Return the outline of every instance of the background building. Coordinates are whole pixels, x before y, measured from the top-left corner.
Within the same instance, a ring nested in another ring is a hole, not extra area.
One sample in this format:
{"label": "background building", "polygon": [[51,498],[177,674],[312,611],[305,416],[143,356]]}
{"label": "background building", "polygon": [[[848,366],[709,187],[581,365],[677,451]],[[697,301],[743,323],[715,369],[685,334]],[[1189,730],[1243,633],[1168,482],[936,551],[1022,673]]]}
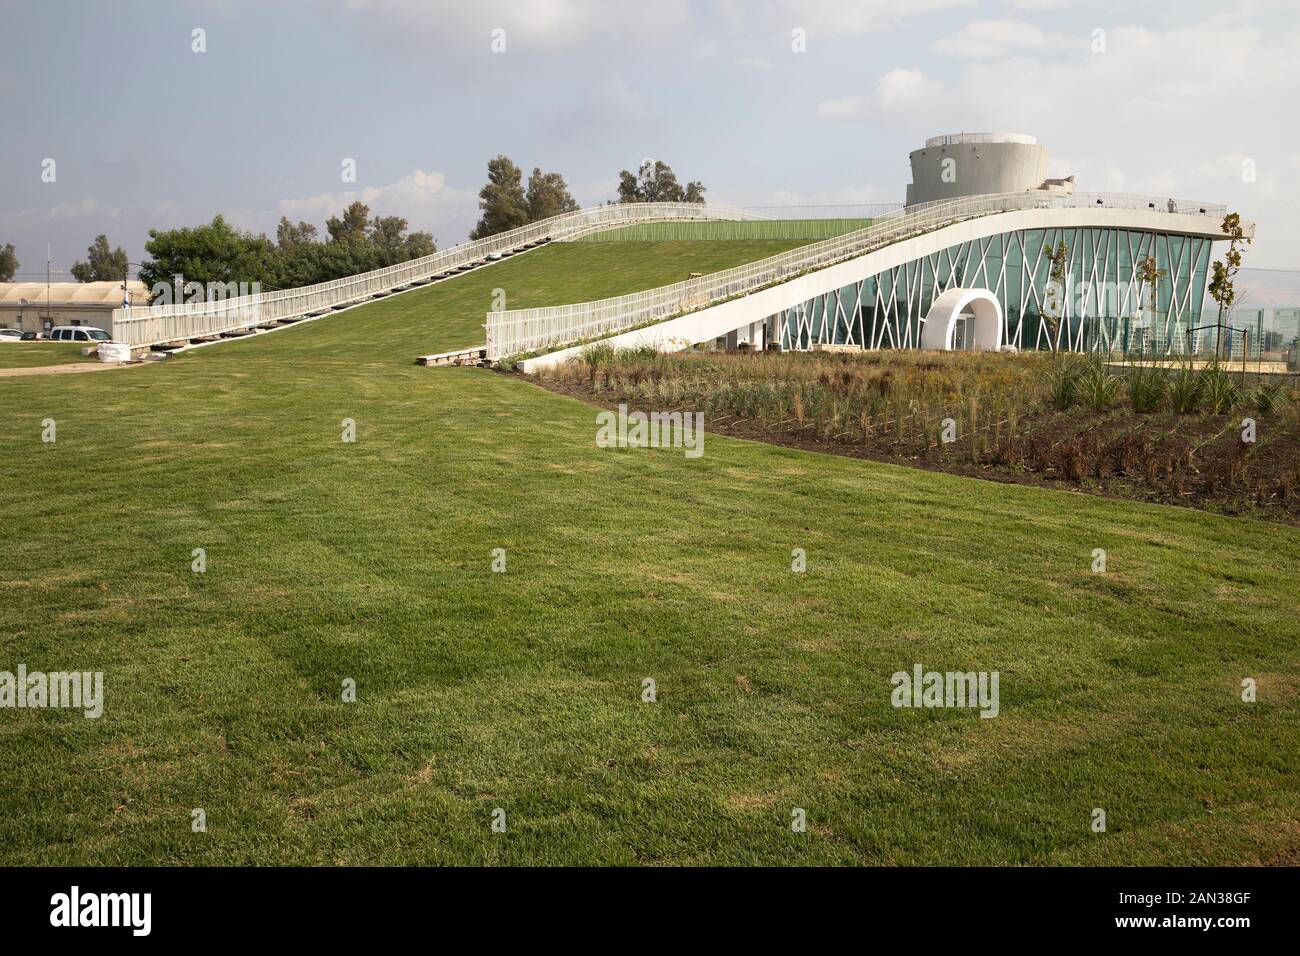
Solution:
{"label": "background building", "polygon": [[[981,196],[1005,210],[900,241],[883,254],[863,257],[851,281],[796,303],[768,319],[768,339],[786,350],[845,345],[868,349],[920,347],[926,318],[939,296],[949,289],[987,290],[999,304],[1004,324],[999,344],[1016,348],[1168,354],[1199,351],[1202,308],[1213,242],[1221,239],[1225,207],[1171,198],[1076,192],[1074,178],[1047,179],[1048,151],[1031,136],[1013,133],[963,133],[933,137],[910,155],[913,181],[907,188],[907,207],[939,200],[967,200],[979,212]],[[1157,270],[1153,283],[1143,269],[1149,261]],[[960,321],[955,347],[963,347]]]}
{"label": "background building", "polygon": [[[123,307],[123,290],[121,281],[100,281],[87,283],[65,282],[47,284],[42,282],[0,283],[0,327],[20,329],[24,331],[46,331],[59,325],[82,325],[98,327],[112,334],[112,310]],[[149,290],[143,282],[134,280],[127,283],[131,307],[146,306],[149,301]]]}

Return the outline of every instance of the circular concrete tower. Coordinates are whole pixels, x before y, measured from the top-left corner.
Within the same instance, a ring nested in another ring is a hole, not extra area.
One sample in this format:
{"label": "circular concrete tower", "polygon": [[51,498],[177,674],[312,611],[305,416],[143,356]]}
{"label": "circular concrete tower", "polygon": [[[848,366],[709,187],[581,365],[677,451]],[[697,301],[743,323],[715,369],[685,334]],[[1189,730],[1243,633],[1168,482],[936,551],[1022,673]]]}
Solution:
{"label": "circular concrete tower", "polygon": [[1047,177],[1048,151],[1031,136],[1014,133],[959,133],[928,138],[924,147],[910,153],[912,181],[907,187],[906,204],[911,205],[937,200],[979,195],[1015,192],[1037,189],[1044,186]]}

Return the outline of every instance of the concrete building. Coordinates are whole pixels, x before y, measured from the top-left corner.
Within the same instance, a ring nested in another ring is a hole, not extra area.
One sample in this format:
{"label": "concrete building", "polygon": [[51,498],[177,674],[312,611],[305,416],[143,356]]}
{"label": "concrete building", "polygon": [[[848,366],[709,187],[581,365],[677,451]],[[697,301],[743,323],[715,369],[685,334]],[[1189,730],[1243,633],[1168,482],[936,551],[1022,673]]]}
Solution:
{"label": "concrete building", "polygon": [[[1075,191],[1073,178],[1047,179],[1047,150],[1027,135],[996,133],[934,137],[912,155],[913,179],[905,208],[852,233],[677,286],[596,302],[492,313],[487,318],[489,354],[505,340],[515,352],[535,350],[568,334],[571,342],[621,325],[628,330],[605,340],[616,349],[650,346],[665,352],[703,342],[786,350],[914,348],[944,350],[1009,348],[1156,355],[1196,353],[1204,349],[1202,309],[1214,242],[1224,241],[1225,205],[1165,197]],[[520,363],[527,372],[560,362],[581,349],[574,345]],[[1254,237],[1254,223],[1242,220],[1245,235]]]}
{"label": "concrete building", "polygon": [[912,181],[906,188],[906,205],[971,196],[1007,193],[1054,187],[1053,191],[1069,191],[1073,186],[1073,178],[1048,181],[1048,151],[1031,136],[1015,133],[961,133],[937,136],[927,139],[924,147],[910,153]]}
{"label": "concrete building", "polygon": [[[26,331],[47,331],[51,328],[64,325],[82,325],[96,327],[112,333],[112,311],[123,307],[123,286],[121,281],[102,281],[89,283],[65,282],[47,284],[40,282],[0,283],[0,328],[14,328]],[[142,281],[129,281],[127,287],[131,308],[149,305],[149,290]]]}

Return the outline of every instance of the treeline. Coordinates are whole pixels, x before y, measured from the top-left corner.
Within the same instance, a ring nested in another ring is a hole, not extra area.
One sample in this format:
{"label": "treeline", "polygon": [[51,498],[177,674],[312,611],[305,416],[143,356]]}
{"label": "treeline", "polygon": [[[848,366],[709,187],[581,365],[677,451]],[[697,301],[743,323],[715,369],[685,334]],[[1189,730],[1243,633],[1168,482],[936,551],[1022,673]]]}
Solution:
{"label": "treeline", "polygon": [[327,239],[320,240],[316,225],[302,221],[295,224],[283,216],[279,222],[275,242],[264,235],[235,229],[219,214],[208,224],[171,230],[151,230],[145,248],[149,258],[140,266],[139,277],[148,287],[171,283],[174,275],[182,274],[186,282],[215,283],[259,283],[264,291],[310,285],[390,266],[436,253],[436,242],[429,232],[407,232],[408,220],[397,216],[371,216],[366,204],[354,201],[339,217],[330,217],[326,223]]}
{"label": "treeline", "polygon": [[[310,285],[394,265],[436,253],[436,242],[429,232],[408,232],[407,220],[397,216],[373,216],[365,203],[354,202],[339,216],[326,220],[327,238],[320,239],[316,225],[281,217],[274,238],[233,228],[220,214],[204,225],[167,230],[151,230],[145,248],[148,258],[139,268],[139,279],[152,289],[160,283],[170,286],[177,273],[196,283],[259,283],[265,291]],[[478,195],[481,215],[469,238],[479,239],[579,209],[562,175],[535,167],[525,186],[521,168],[503,154],[488,161],[488,180]],[[705,187],[695,180],[682,187],[670,166],[662,161],[646,160],[636,171],[620,170],[617,202],[704,202]],[[123,280],[128,270],[127,254],[120,246],[113,249],[105,235],[98,235],[87,251],[87,260],[74,263],[70,271],[79,282]],[[10,281],[19,267],[12,245],[0,246],[0,281]]]}

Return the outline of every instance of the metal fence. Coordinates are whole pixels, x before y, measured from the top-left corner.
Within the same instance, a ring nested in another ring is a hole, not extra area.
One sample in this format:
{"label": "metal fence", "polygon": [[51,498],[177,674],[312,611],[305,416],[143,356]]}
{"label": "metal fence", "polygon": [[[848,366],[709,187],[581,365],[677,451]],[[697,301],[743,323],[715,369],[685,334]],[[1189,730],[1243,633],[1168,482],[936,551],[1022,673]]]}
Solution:
{"label": "metal fence", "polygon": [[489,359],[565,345],[612,334],[699,309],[797,276],[969,218],[1025,209],[1082,208],[1113,208],[1201,215],[1221,220],[1226,212],[1225,206],[1128,194],[1020,192],[935,201],[889,212],[867,227],[734,268],[659,288],[603,300],[559,306],[488,312],[485,325]]}
{"label": "metal fence", "polygon": [[599,206],[557,216],[481,240],[468,242],[428,256],[378,270],[304,287],[220,299],[114,310],[112,314],[113,340],[135,346],[213,336],[287,318],[301,317],[355,302],[446,274],[466,264],[480,262],[491,255],[515,251],[534,242],[572,238],[596,230],[643,222],[758,218],[755,214],[735,206],[689,203],[636,203]]}

